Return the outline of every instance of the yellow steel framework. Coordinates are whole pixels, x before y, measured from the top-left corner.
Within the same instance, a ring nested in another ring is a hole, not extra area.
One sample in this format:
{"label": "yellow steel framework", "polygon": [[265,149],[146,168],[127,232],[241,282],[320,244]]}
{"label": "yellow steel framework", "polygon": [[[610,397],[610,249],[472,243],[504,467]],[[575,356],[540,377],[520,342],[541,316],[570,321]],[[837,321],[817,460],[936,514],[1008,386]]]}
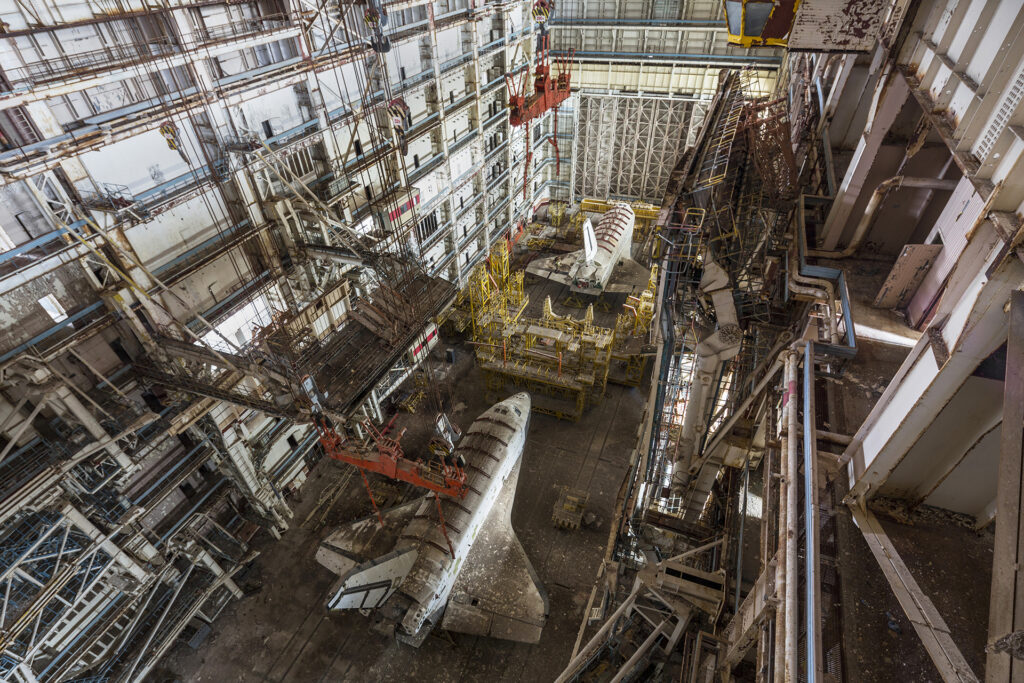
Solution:
{"label": "yellow steel framework", "polygon": [[614,330],[593,325],[593,310],[589,308],[582,319],[555,315],[547,297],[541,318],[520,317],[501,326],[487,323],[492,319],[486,310],[475,328],[480,335],[476,338],[478,364],[484,372],[488,391],[501,396],[510,387],[527,390],[534,394],[533,409],[563,419],[578,420],[586,409],[603,398],[607,384]]}
{"label": "yellow steel framework", "polygon": [[640,386],[650,355],[647,349],[650,331],[654,316],[658,269],[656,265],[652,269],[647,288],[637,296],[628,296],[623,308],[623,312],[617,316],[612,356],[612,370],[608,380],[629,386]]}
{"label": "yellow steel framework", "polygon": [[534,394],[533,409],[563,419],[578,420],[585,411],[603,398],[609,380],[631,386],[639,386],[649,357],[645,352],[654,314],[654,303],[657,268],[652,274],[646,289],[637,296],[630,296],[613,329],[595,325],[593,305],[588,306],[581,317],[556,315],[549,297],[545,298],[540,317],[527,317],[523,314],[529,299],[523,289],[523,271],[512,271],[507,243],[499,242],[486,261],[474,270],[457,304],[469,321],[477,362],[484,374],[487,390],[494,398],[501,398],[510,390],[526,390]]}

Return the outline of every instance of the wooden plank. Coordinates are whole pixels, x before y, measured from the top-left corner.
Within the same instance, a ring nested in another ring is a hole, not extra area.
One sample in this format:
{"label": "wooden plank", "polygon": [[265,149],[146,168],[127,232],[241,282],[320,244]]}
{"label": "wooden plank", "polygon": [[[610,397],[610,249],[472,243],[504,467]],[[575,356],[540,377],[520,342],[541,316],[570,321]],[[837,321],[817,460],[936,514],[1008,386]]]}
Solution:
{"label": "wooden plank", "polygon": [[909,244],[904,247],[879,291],[872,305],[876,308],[889,309],[903,308],[908,304],[934,263],[943,247],[937,244]]}
{"label": "wooden plank", "polygon": [[962,683],[975,682],[979,680],[970,668],[952,638],[948,627],[930,600],[920,588],[879,522],[871,512],[860,508],[854,504],[850,507],[856,522],[888,581],[897,599],[914,628],[944,681]]}
{"label": "wooden plank", "polygon": [[[1019,570],[1022,557],[1022,497],[1022,476],[1024,468],[1022,445],[1024,438],[1024,292],[1014,290],[1011,295],[1009,331],[1004,386],[1003,412],[996,500],[994,549],[988,636],[989,643],[1024,627],[1024,574]],[[1024,680],[1024,662],[1013,659],[1006,653],[989,653],[986,660],[986,682],[993,683]]]}

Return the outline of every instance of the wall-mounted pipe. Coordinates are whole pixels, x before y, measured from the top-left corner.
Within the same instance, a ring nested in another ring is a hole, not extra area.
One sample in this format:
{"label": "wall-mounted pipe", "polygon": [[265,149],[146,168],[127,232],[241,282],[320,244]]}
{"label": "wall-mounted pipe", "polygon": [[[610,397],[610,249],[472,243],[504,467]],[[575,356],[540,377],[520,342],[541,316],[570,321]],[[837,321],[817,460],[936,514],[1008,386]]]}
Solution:
{"label": "wall-mounted pipe", "polygon": [[[776,589],[776,600],[774,654],[774,672],[773,681],[780,683],[785,682],[786,652],[785,645],[786,623],[786,593],[788,589],[786,582],[786,566],[788,559],[786,554],[787,542],[787,510],[788,454],[787,433],[783,430],[781,438],[781,446],[779,452],[779,492],[777,540],[777,558],[775,571]],[[788,393],[784,393],[784,401],[788,401]]]}
{"label": "wall-mounted pipe", "polygon": [[796,233],[798,249],[798,270],[800,275],[826,279],[835,283],[835,290],[842,312],[846,333],[846,343],[816,344],[816,349],[825,354],[846,358],[851,358],[857,354],[857,344],[855,330],[852,318],[850,301],[844,273],[841,269],[818,265],[810,265],[806,263],[807,250],[806,233],[805,204],[809,202],[829,202],[828,198],[802,195],[797,205],[797,220]]}
{"label": "wall-mounted pipe", "polygon": [[805,341],[803,345],[804,364],[803,375],[803,413],[804,481],[805,558],[806,628],[807,647],[806,652],[808,683],[817,683],[822,677],[822,656],[820,623],[819,522],[818,490],[817,481],[816,420],[814,401],[814,364],[813,343]]}
{"label": "wall-mounted pipe", "polygon": [[808,249],[805,255],[814,257],[838,259],[846,258],[854,254],[861,245],[887,193],[892,189],[897,189],[902,187],[952,191],[958,186],[960,179],[951,180],[932,178],[909,177],[898,175],[882,181],[875,189],[856,228],[850,243],[844,250],[824,250]]}
{"label": "wall-mounted pipe", "polygon": [[837,300],[834,286],[828,279],[808,277],[800,274],[798,269],[790,268],[789,274],[788,288],[792,293],[819,300],[824,301],[828,308],[828,319],[827,319],[829,338],[832,344],[839,344],[838,328],[836,321]]}
{"label": "wall-mounted pipe", "polygon": [[798,679],[798,650],[797,646],[798,626],[798,607],[797,602],[798,580],[797,528],[798,518],[798,478],[799,474],[798,447],[797,380],[797,365],[796,354],[788,349],[785,353],[785,371],[786,385],[784,402],[787,420],[786,458],[787,462],[785,483],[786,491],[786,553],[785,638],[785,683],[795,683]]}

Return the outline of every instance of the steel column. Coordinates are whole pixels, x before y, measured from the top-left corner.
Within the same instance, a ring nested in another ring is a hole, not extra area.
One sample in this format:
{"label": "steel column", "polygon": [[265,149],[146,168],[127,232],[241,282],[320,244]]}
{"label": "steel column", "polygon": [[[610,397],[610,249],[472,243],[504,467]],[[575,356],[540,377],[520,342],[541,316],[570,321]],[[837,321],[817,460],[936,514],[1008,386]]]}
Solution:
{"label": "steel column", "polygon": [[[1024,629],[1024,575],[1021,571],[1021,564],[1024,560],[1024,462],[1024,356],[1024,292],[1015,289],[1011,294],[1004,388],[1003,409],[997,489],[994,551],[988,634],[989,644],[1009,634]],[[1024,662],[1007,654],[989,651],[986,661],[986,682],[993,683],[1024,681]]]}

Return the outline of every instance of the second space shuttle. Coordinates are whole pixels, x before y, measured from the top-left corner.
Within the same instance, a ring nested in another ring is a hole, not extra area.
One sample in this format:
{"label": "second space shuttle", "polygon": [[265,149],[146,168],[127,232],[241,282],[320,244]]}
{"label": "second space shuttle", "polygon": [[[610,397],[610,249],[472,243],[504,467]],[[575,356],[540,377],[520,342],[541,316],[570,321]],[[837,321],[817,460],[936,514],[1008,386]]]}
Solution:
{"label": "second space shuttle", "polygon": [[528,273],[569,285],[572,291],[595,295],[605,292],[618,293],[630,293],[638,286],[645,286],[650,276],[650,272],[631,258],[632,237],[635,220],[634,210],[627,204],[620,203],[615,205],[602,216],[595,230],[588,218],[583,226],[584,249],[567,254],[536,260],[527,267]]}
{"label": "second space shuttle", "polygon": [[383,529],[374,515],[342,527],[323,540],[316,556],[319,563],[341,576],[331,591],[327,606],[331,610],[357,609],[373,611],[374,628],[418,648],[435,625],[451,631],[531,643],[538,642],[548,614],[548,598],[511,524],[511,513],[529,421],[531,400],[528,393],[519,393],[491,407],[476,419],[456,446],[454,455],[465,460],[467,491],[463,499],[427,496],[383,512]]}

